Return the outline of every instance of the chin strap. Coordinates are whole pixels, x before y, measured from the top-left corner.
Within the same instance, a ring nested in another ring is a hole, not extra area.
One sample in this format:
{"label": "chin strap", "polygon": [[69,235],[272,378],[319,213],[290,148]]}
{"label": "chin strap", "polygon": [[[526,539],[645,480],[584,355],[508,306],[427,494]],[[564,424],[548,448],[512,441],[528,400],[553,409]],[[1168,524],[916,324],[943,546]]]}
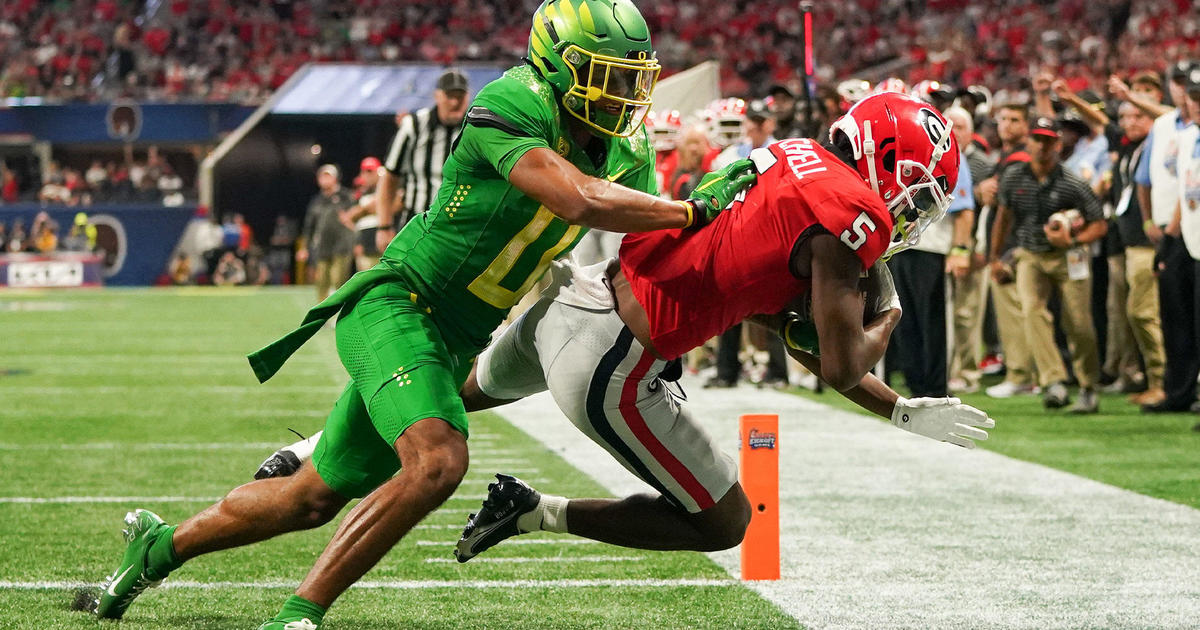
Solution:
{"label": "chin strap", "polygon": [[864,133],[862,145],[863,155],[867,162],[869,181],[874,193],[879,194],[878,179],[876,172],[874,159],[876,146],[872,136],[871,121],[866,119],[863,124],[863,133]]}

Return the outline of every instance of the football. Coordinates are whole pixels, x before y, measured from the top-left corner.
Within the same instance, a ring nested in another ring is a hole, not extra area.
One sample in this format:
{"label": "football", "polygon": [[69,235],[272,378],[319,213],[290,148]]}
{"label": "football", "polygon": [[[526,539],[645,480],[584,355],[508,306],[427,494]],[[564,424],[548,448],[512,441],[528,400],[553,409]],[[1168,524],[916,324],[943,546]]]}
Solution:
{"label": "football", "polygon": [[1056,212],[1051,215],[1047,221],[1046,225],[1056,229],[1068,229],[1071,235],[1077,235],[1086,223],[1079,210],[1073,209],[1069,210]]}

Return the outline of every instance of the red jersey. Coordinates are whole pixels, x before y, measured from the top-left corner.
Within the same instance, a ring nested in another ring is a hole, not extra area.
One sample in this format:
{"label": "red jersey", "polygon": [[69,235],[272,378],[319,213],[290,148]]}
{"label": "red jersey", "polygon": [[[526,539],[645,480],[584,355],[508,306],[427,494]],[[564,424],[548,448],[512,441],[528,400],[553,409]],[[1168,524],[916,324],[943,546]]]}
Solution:
{"label": "red jersey", "polygon": [[790,256],[799,239],[818,229],[838,237],[858,255],[865,269],[875,263],[889,245],[894,221],[879,196],[868,187],[858,172],[809,139],[786,139],[750,154],[760,174],[756,184],[708,226],[698,230],[664,230],[626,235],[618,260],[637,300],[647,312],[652,343],[661,355],[669,359],[682,355],[751,315],[777,313],[810,288],[810,279],[795,277],[790,270]]}

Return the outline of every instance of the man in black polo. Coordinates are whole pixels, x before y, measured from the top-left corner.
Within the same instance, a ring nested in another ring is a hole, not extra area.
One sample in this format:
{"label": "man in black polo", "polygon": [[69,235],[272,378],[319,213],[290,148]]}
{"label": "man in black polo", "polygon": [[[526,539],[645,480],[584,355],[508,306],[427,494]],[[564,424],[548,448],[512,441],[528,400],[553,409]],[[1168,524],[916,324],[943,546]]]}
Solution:
{"label": "man in black polo", "polygon": [[[1060,408],[1070,401],[1065,385],[1067,372],[1054,340],[1053,321],[1046,304],[1052,290],[1057,289],[1061,296],[1063,329],[1067,336],[1080,389],[1079,400],[1071,411],[1075,413],[1095,413],[1098,409],[1099,358],[1091,308],[1090,254],[1086,245],[1103,237],[1107,229],[1100,203],[1088,184],[1062,167],[1060,159],[1061,141],[1058,125],[1053,119],[1039,118],[1032,124],[1027,148],[1031,160],[1006,170],[1000,185],[990,256],[993,274],[1004,274],[1001,256],[1001,241],[1011,225],[1015,225],[1016,251],[1016,282],[1023,309],[1028,340],[1037,369],[1046,408]],[[1069,210],[1076,210],[1082,217],[1076,223],[1062,218]]]}

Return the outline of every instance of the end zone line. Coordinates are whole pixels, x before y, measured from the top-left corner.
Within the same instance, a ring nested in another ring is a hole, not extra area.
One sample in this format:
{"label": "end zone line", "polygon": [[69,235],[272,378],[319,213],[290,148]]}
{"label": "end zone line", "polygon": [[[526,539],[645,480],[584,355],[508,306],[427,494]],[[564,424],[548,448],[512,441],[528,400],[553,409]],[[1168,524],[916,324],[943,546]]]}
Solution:
{"label": "end zone line", "polygon": [[[408,590],[449,589],[488,589],[495,588],[518,589],[555,588],[595,588],[599,587],[630,588],[728,587],[740,586],[740,582],[729,579],[704,579],[681,578],[677,579],[576,579],[554,580],[441,580],[364,581],[353,584],[350,589],[385,589]],[[226,581],[214,582],[179,581],[166,580],[160,588],[213,590],[218,589],[295,589],[298,581],[241,582]],[[87,583],[75,581],[0,581],[0,589],[27,590],[57,590],[95,587],[98,583]]]}

